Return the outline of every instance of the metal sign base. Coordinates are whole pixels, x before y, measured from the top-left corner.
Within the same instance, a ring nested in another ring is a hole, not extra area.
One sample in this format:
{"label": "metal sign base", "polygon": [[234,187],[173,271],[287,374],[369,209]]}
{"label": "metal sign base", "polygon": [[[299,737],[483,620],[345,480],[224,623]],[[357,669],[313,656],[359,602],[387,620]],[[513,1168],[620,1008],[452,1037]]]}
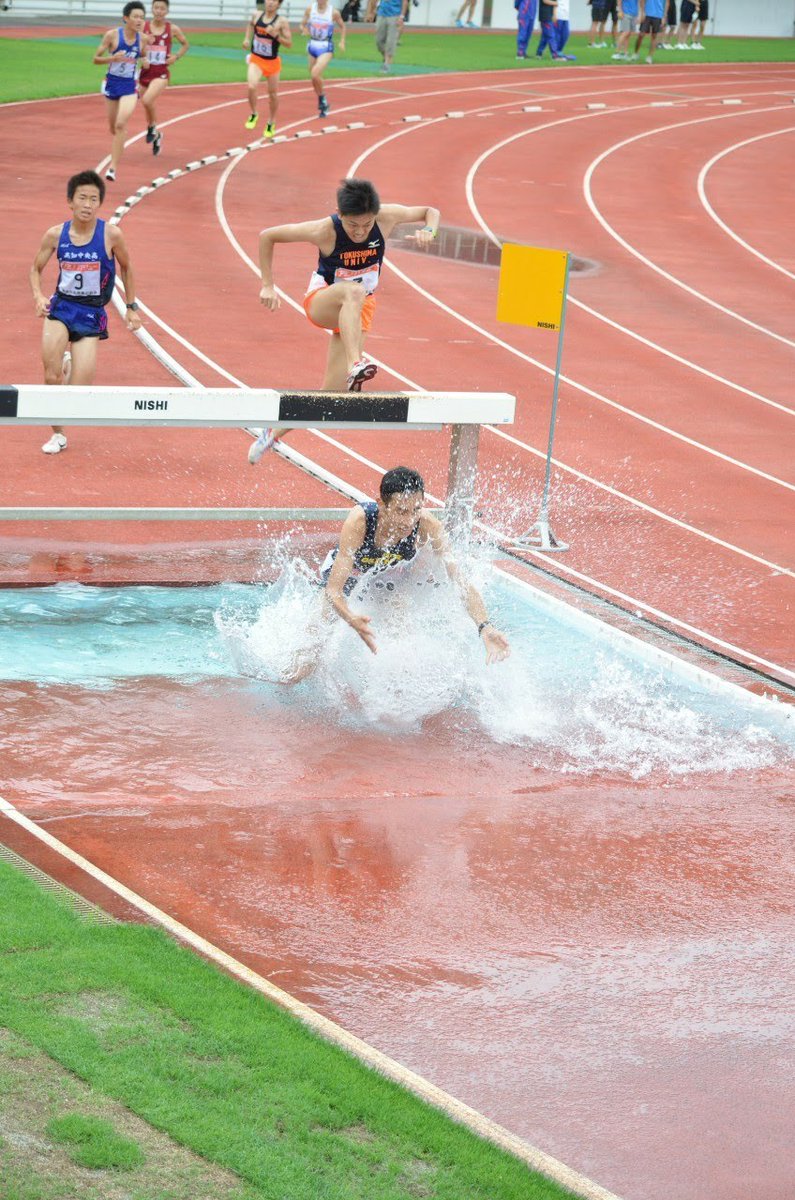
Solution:
{"label": "metal sign base", "polygon": [[539,519],[525,534],[510,543],[510,548],[533,550],[539,550],[551,552],[562,552],[569,549],[569,545],[557,539],[550,527],[549,522],[545,519]]}

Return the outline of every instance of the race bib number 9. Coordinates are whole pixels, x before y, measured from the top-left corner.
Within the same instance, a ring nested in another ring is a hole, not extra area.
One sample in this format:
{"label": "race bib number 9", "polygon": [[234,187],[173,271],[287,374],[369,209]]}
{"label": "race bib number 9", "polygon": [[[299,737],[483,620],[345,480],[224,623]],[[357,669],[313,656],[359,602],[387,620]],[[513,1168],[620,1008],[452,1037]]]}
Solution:
{"label": "race bib number 9", "polygon": [[269,59],[275,57],[274,50],[274,43],[272,39],[262,39],[254,35],[252,49],[254,54],[260,58]]}
{"label": "race bib number 9", "polygon": [[61,262],[61,277],[58,290],[64,294],[78,298],[82,296],[89,296],[96,297],[100,295],[100,262],[72,262]]}

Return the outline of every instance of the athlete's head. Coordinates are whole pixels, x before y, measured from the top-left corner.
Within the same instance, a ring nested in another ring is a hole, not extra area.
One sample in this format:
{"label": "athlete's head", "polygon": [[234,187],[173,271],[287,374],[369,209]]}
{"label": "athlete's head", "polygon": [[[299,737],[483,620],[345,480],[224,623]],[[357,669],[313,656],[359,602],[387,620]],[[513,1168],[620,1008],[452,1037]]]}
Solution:
{"label": "athlete's head", "polygon": [[159,21],[164,20],[168,14],[169,8],[169,0],[153,0],[151,7],[153,17]]}
{"label": "athlete's head", "polygon": [[387,472],[381,480],[380,493],[382,504],[392,524],[398,532],[409,533],[414,527],[419,519],[424,503],[424,481],[416,470],[403,466],[398,466]]}
{"label": "athlete's head", "polygon": [[350,178],[342,181],[337,193],[337,207],[343,228],[348,236],[353,242],[364,242],[368,237],[375,223],[380,207],[380,199],[373,185],[369,181],[362,179]]}
{"label": "athlete's head", "polygon": [[67,182],[67,198],[76,215],[83,219],[89,219],[104,200],[106,188],[103,179],[94,170],[86,170],[73,175]]}
{"label": "athlete's head", "polygon": [[128,0],[123,9],[122,13],[123,19],[138,26],[139,19],[142,26],[145,19],[145,7],[141,0]]}

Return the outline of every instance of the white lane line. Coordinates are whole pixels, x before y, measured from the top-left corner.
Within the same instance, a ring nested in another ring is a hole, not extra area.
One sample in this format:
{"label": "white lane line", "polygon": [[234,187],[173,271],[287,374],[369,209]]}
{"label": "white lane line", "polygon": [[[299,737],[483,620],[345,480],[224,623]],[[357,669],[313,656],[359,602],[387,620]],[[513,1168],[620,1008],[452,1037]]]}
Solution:
{"label": "white lane line", "polygon": [[708,199],[706,193],[706,183],[707,175],[714,165],[730,154],[746,146],[784,134],[795,132],[795,125],[784,129],[773,131],[735,143],[714,156],[702,169],[697,179],[697,189],[700,201],[710,217],[721,229],[739,245],[769,266],[795,281],[795,274],[785,268],[782,264],[771,259],[759,251],[742,238],[718,216]]}
{"label": "white lane line", "polygon": [[[558,469],[590,483],[594,486],[642,510],[701,538],[779,573],[789,575],[793,574],[790,570],[650,506],[644,502],[619,491],[608,484],[602,483],[556,460]],[[512,354],[539,367],[552,376],[554,372],[485,330],[432,295],[385,259],[385,264],[422,296],[462,323]],[[232,159],[222,175],[216,188],[216,214],[220,225],[234,249],[255,275],[259,276],[259,268],[238,242],[226,218],[223,203],[223,195],[228,178],[242,160]],[[385,143],[414,132],[413,126],[386,136],[360,155],[349,168],[348,175],[353,176],[366,158]],[[377,359],[373,359],[409,386],[419,389],[419,385]],[[545,457],[545,453],[509,436],[516,445],[539,457]],[[303,314],[303,306],[279,289],[279,295],[298,312]],[[493,433],[507,436],[495,427],[483,426]],[[581,385],[573,384],[581,390],[600,397]],[[795,490],[792,485],[784,484],[788,488]]]}
{"label": "white lane line", "polygon": [[630,254],[667,281],[711,307],[764,335],[795,349],[795,341],[785,337],[725,306],[679,279],[654,262],[626,240],[603,216],[593,196],[591,184],[594,175],[600,165],[619,150],[648,137],[702,123],[732,119],[776,111],[773,107],[694,119],[684,122],[675,123],[626,138],[605,150],[588,165],[583,182],[583,190],[586,202],[592,213],[604,230]]}
{"label": "white lane line", "polygon": [[[561,373],[560,380],[574,389],[699,451],[712,456],[788,490],[795,491],[795,485],[770,474],[693,439],[617,402]],[[555,376],[553,368],[526,354],[468,319],[422,288],[392,262],[385,259],[385,265],[422,295],[456,318],[513,355],[534,366],[549,376]],[[370,155],[391,141],[415,132],[413,128],[407,128],[387,135],[361,154],[350,167],[349,174],[354,176],[362,164]],[[550,122],[537,128],[550,128],[573,120],[592,119],[591,113]],[[506,139],[500,146],[534,132],[525,130]]]}
{"label": "white lane line", "polygon": [[[556,565],[562,574],[577,580],[587,587],[599,590],[631,606],[634,610],[648,613],[669,623],[672,627],[682,629],[691,635],[747,661],[786,675],[793,675],[788,669],[711,634],[622,591],[612,588],[604,582],[570,567],[560,559]],[[259,268],[240,246],[227,221],[223,207],[223,193],[227,179],[241,159],[232,159],[220,178],[216,190],[216,210],[221,226],[234,249],[255,275],[259,277]],[[354,459],[381,476],[386,468],[366,458],[323,431],[312,431],[320,438],[332,445],[345,455]],[[419,390],[418,384],[388,367],[384,368],[395,377]],[[279,292],[287,303],[303,316],[303,307],[285,293]],[[548,566],[548,560],[543,553],[530,550],[529,556]],[[481,528],[489,535],[504,538],[505,533],[480,524]],[[233,380],[218,364],[213,364],[215,370]],[[527,447],[535,456],[544,457],[543,451]],[[608,485],[597,484],[602,490],[611,491]],[[495,427],[485,426],[492,432],[498,433]],[[438,498],[430,497],[435,502],[441,503]],[[566,467],[559,467],[565,471],[573,470]],[[434,303],[442,304],[431,297]]]}
{"label": "white lane line", "polygon": [[[689,360],[599,312],[570,294],[567,301],[596,319],[678,363],[720,384],[776,409],[790,416],[795,416],[795,410],[785,405],[725,378],[710,370]],[[531,136],[538,130],[543,130],[548,126],[540,126],[535,129],[522,131],[502,140],[483,153],[473,164],[467,176],[465,188],[469,208],[475,220],[496,245],[501,245],[500,240],[482,217],[474,197],[474,178],[482,164],[494,153],[521,137]],[[569,120],[577,121],[588,118],[581,114]],[[617,112],[630,111],[629,109],[616,109]]]}
{"label": "white lane line", "polygon": [[340,1047],[379,1074],[392,1080],[425,1102],[488,1141],[500,1147],[535,1171],[543,1174],[588,1200],[620,1200],[615,1195],[491,1120],[317,1012],[168,914],[75,851],[22,813],[4,797],[0,797],[0,813],[23,829],[165,930],[173,937],[247,985],[287,1012],[324,1041]]}

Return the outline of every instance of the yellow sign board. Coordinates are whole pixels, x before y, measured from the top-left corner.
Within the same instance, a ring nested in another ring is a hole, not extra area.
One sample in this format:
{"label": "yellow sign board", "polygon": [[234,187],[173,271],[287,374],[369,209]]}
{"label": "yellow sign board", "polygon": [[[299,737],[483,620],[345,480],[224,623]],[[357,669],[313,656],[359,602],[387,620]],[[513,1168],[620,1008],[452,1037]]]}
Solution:
{"label": "yellow sign board", "polygon": [[553,330],[560,330],[565,294],[568,252],[505,243],[502,248],[497,310],[497,319],[503,322]]}

